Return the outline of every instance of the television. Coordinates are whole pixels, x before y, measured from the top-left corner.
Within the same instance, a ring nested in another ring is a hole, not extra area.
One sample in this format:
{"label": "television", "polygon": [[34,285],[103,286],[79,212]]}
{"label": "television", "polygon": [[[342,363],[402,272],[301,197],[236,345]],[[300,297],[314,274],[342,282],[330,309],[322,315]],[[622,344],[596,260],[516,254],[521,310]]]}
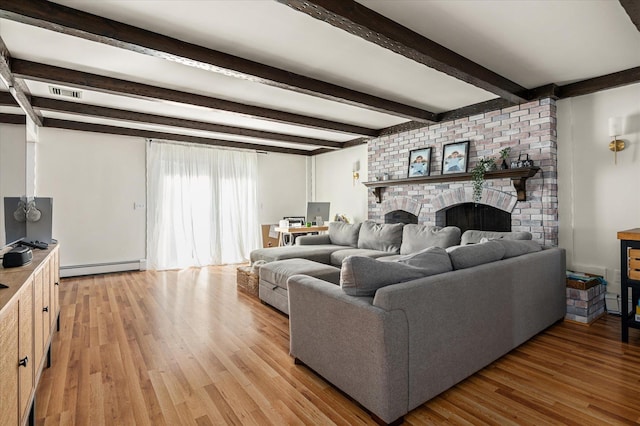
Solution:
{"label": "television", "polygon": [[308,202],[307,207],[307,211],[306,216],[307,222],[317,223],[317,218],[320,217],[323,222],[329,222],[330,208],[330,202]]}

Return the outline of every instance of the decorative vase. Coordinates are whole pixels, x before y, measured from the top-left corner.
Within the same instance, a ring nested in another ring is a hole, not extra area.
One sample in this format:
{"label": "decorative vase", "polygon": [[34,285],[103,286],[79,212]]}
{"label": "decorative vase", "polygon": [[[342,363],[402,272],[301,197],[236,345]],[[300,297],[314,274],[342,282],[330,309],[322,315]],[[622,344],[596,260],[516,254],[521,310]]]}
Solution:
{"label": "decorative vase", "polygon": [[503,159],[501,165],[501,169],[504,170],[508,169],[509,167],[505,159]]}

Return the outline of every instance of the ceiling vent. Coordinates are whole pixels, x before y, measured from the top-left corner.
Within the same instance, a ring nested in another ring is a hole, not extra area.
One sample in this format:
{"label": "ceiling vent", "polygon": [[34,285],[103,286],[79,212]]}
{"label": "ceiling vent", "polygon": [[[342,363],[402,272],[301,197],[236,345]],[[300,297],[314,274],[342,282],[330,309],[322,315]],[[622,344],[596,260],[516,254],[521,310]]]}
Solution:
{"label": "ceiling vent", "polygon": [[81,99],[82,95],[82,92],[77,90],[73,90],[65,89],[61,88],[61,87],[49,86],[49,92],[54,95],[58,96],[62,96],[69,97],[77,99]]}

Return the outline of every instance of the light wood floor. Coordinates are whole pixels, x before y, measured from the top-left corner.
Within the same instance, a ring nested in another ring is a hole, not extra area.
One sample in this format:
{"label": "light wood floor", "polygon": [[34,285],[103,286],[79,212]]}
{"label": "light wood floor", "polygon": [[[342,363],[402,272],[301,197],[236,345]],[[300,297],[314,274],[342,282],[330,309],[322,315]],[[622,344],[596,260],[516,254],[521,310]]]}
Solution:
{"label": "light wood floor", "polygon": [[[139,272],[66,279],[61,282],[61,331],[53,338],[53,366],[44,372],[37,393],[36,419],[39,425],[91,425],[328,424],[373,424],[369,416],[349,399],[303,366],[296,366],[288,354],[288,318],[235,289],[235,267],[227,266],[172,272]],[[630,424],[640,423],[640,330],[631,330],[630,344],[619,343],[619,318],[607,316],[590,327],[564,323],[556,325],[460,384],[405,416],[406,425],[431,424],[573,424],[577,425]]]}

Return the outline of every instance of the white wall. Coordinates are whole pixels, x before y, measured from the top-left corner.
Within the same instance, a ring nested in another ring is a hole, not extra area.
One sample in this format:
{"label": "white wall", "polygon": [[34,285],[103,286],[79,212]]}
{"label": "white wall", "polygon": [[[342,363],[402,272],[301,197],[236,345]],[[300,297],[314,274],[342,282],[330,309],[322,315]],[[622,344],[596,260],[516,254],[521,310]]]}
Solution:
{"label": "white wall", "polygon": [[0,124],[0,196],[24,196],[26,181],[25,175],[26,161],[26,130],[24,125]]}
{"label": "white wall", "polygon": [[61,242],[61,266],[72,266],[137,261],[146,257],[146,209],[134,209],[134,203],[146,203],[146,189],[145,140],[138,138],[45,128],[41,128],[37,148],[36,192],[38,196],[53,197],[53,237]]}
{"label": "white wall", "polygon": [[0,124],[0,248],[4,247],[5,241],[4,216],[4,207],[2,197],[8,196],[19,197],[25,195],[26,181],[25,173],[26,167],[26,130],[24,125]]}
{"label": "white wall", "polygon": [[[134,203],[146,203],[146,168],[145,139],[138,138],[45,128],[40,128],[40,141],[37,145],[37,168],[36,187],[38,196],[53,197],[54,208],[53,221],[53,237],[59,240],[62,245],[61,254],[61,267],[137,261],[146,258],[146,209],[134,209]],[[306,207],[306,157],[302,156],[270,153],[258,156],[258,199],[260,207],[259,218],[261,223],[276,223],[282,216],[304,214]],[[24,126],[22,126],[22,140],[24,145]]]}
{"label": "white wall", "polygon": [[[315,201],[331,201],[330,215],[332,219],[337,213],[346,214],[356,222],[361,222],[367,219],[368,192],[366,187],[360,183],[366,181],[368,175],[367,158],[367,144],[362,144],[354,147],[319,155],[313,157],[315,164],[315,174],[313,182],[314,187]],[[353,164],[359,162],[360,172],[360,182],[353,183],[352,174]]]}
{"label": "white wall", "polygon": [[[605,274],[610,284],[607,292],[620,293],[620,246],[616,236],[617,231],[640,227],[640,199],[638,187],[640,183],[640,83],[592,94],[558,101],[558,168],[559,226],[559,245],[567,250],[567,267],[582,271]],[[614,166],[614,154],[607,148],[611,139],[608,134],[608,117],[622,116],[626,119],[626,129],[620,138],[626,142],[627,148],[618,154],[618,164]]]}
{"label": "white wall", "polygon": [[305,216],[306,208],[307,158],[303,156],[273,153],[258,154],[258,184],[259,220],[261,224],[275,224],[285,216]]}

